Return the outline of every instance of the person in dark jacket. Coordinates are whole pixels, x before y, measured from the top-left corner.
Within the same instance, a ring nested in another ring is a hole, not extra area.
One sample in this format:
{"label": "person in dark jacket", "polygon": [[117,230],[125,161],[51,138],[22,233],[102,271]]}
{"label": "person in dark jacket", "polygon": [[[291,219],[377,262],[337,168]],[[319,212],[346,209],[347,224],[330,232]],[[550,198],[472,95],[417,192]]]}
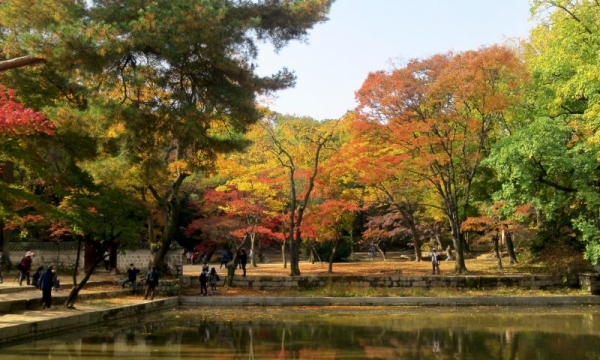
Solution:
{"label": "person in dark jacket", "polygon": [[149,295],[150,297],[151,295],[150,299],[153,300],[155,292],[155,289],[158,284],[159,280],[159,274],[156,268],[157,267],[152,267],[151,271],[147,274],[146,279],[146,283],[147,285],[145,294],[144,299],[147,299]]}
{"label": "person in dark jacket", "polygon": [[207,296],[208,294],[207,288],[208,276],[208,267],[206,267],[206,270],[202,270],[199,276],[200,288],[200,292],[201,296]]}
{"label": "person in dark jacket", "polygon": [[224,250],[221,255],[221,257],[220,261],[221,261],[220,267],[221,269],[224,264],[227,268],[227,264],[230,260],[230,255],[228,250]]}
{"label": "person in dark jacket", "polygon": [[52,304],[52,290],[54,283],[54,279],[55,271],[54,266],[49,266],[45,272],[41,276],[39,282],[39,286],[42,291],[42,295],[43,305],[44,308],[50,308]]}
{"label": "person in dark jacket", "polygon": [[39,280],[41,276],[43,273],[44,268],[43,266],[39,266],[32,276],[32,280],[31,284],[37,289],[40,289],[40,282]]}
{"label": "person in dark jacket", "polygon": [[127,283],[131,283],[132,289],[132,293],[135,294],[136,290],[137,274],[141,271],[135,267],[133,263],[131,263],[129,269],[127,270],[128,278],[122,282],[122,288],[124,288]]}

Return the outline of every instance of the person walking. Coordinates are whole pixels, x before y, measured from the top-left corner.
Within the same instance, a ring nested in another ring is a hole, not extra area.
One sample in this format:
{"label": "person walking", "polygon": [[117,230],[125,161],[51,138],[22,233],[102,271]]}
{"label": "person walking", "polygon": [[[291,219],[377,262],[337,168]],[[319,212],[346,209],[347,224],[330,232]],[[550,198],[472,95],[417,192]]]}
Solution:
{"label": "person walking", "polygon": [[22,261],[18,264],[18,268],[20,272],[19,281],[18,279],[19,286],[22,286],[22,282],[26,279],[27,286],[28,285],[30,285],[30,271],[32,263],[32,258],[34,254],[33,252],[29,251],[27,251],[25,255],[21,260]]}
{"label": "person walking", "polygon": [[141,271],[135,267],[133,263],[131,263],[129,268],[127,271],[128,275],[127,279],[123,281],[122,286],[123,289],[127,283],[131,283],[132,289],[132,293],[135,294],[136,292],[137,278],[137,274]]}
{"label": "person walking", "polygon": [[217,287],[217,283],[220,279],[216,271],[215,267],[212,267],[208,277],[208,282],[211,287],[211,293],[214,294],[218,291],[216,289]]}
{"label": "person walking", "polygon": [[228,263],[230,259],[229,256],[229,252],[228,250],[224,250],[221,255],[221,262],[220,267],[221,269],[224,264],[227,268],[227,263]]}
{"label": "person walking", "polygon": [[146,279],[146,283],[147,285],[145,295],[144,297],[145,301],[150,295],[150,299],[153,300],[155,293],[155,289],[158,284],[159,276],[159,274],[156,268],[157,267],[152,267],[151,271],[147,274]]}
{"label": "person walking", "polygon": [[42,294],[43,308],[50,308],[52,304],[52,290],[54,283],[54,277],[55,271],[54,266],[49,266],[45,272],[44,272],[40,278],[40,289],[42,290]]}
{"label": "person walking", "polygon": [[432,274],[435,274],[437,269],[437,273],[438,275],[440,274],[439,261],[439,255],[436,248],[433,248],[431,254],[432,270]]}
{"label": "person walking", "polygon": [[447,249],[446,250],[446,261],[451,261],[453,259],[451,245],[448,245]]}
{"label": "person walking", "polygon": [[106,250],[103,255],[103,260],[106,271],[110,271],[110,252],[107,250]]}

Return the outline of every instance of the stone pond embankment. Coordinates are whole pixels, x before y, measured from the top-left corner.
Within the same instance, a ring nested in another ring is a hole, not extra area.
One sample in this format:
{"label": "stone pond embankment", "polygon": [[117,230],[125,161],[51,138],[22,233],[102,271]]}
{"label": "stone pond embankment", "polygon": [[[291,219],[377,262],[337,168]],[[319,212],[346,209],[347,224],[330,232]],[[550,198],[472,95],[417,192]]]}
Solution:
{"label": "stone pond embankment", "polygon": [[[567,288],[582,288],[595,295],[600,294],[600,274],[594,273],[587,273],[566,279],[562,276],[552,275],[504,275],[500,276],[486,275],[445,275],[441,276],[431,275],[418,276],[386,275],[360,276],[316,276],[312,275],[302,276],[250,276],[244,277],[238,276],[234,277],[233,286],[261,290],[279,290],[283,289],[292,290],[297,289],[301,290],[314,289],[335,285],[363,288],[375,287],[396,288],[445,288],[491,290],[503,288],[517,288],[525,290],[553,290]],[[197,276],[184,276],[181,280],[181,287],[199,287]]]}
{"label": "stone pond embankment", "polygon": [[[494,296],[433,298],[435,297],[322,297],[232,296],[221,290],[216,296],[171,296],[178,288],[190,286],[194,293],[198,278],[194,276],[186,276],[177,281],[166,281],[160,286],[165,291],[153,301],[145,300],[140,296],[139,302],[117,305],[109,302],[102,304],[97,302],[93,305],[86,302],[89,298],[118,297],[127,294],[130,290],[102,290],[101,286],[88,294],[81,294],[77,309],[72,310],[56,307],[38,311],[41,298],[41,292],[23,288],[0,285],[0,346],[41,336],[46,336],[116,319],[138,316],[144,313],[183,306],[416,306],[521,306],[525,307],[544,306],[553,306],[600,305],[600,296],[530,296],[508,297]],[[395,276],[387,276],[343,277],[343,279],[310,276],[298,277],[236,277],[235,286],[257,289],[267,289],[285,286],[291,289],[309,287],[324,286],[333,282],[354,286],[439,287],[469,287],[481,289],[492,289],[499,287],[519,286],[525,289],[546,289],[569,286],[577,284],[566,284],[562,279],[544,275],[528,276],[487,277],[481,276],[427,276],[407,277]],[[598,274],[590,274],[579,281],[581,286],[588,286],[590,290],[597,285]],[[65,292],[55,297],[67,296]]]}

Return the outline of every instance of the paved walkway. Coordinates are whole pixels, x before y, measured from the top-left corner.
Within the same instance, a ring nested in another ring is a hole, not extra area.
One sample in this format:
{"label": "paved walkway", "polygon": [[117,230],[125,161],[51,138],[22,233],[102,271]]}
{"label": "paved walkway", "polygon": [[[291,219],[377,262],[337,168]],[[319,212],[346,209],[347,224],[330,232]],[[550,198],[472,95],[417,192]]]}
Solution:
{"label": "paved walkway", "polygon": [[63,289],[59,291],[53,291],[53,306],[48,309],[41,309],[42,300],[41,291],[27,285],[19,286],[17,282],[11,281],[0,284],[0,346],[8,343],[51,334],[59,331],[63,331],[103,321],[131,316],[147,311],[156,310],[166,306],[178,306],[178,298],[163,298],[153,301],[140,299],[138,303],[132,305],[118,306],[111,308],[104,306],[91,304],[87,299],[126,296],[131,293],[131,289],[120,289],[119,284],[120,277],[107,275],[92,276],[90,281],[79,294],[76,309],[65,309],[63,305],[72,288],[67,284],[72,280],[67,277],[59,278]]}

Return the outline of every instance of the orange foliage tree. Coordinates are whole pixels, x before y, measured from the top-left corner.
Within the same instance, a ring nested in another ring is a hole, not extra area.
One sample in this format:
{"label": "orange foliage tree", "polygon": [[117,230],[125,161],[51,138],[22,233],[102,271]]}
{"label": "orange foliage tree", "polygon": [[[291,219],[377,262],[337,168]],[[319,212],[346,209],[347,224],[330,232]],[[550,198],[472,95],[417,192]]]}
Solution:
{"label": "orange foliage tree", "polygon": [[328,262],[328,273],[333,273],[333,262],[338,248],[342,241],[344,233],[349,233],[352,229],[356,212],[359,208],[355,202],[350,201],[330,199],[313,207],[307,215],[303,225],[303,231],[305,238],[311,238],[318,242],[330,242],[332,245],[332,250]]}
{"label": "orange foliage tree", "polygon": [[300,259],[300,249],[302,242],[302,222],[313,191],[315,187],[316,179],[319,172],[319,164],[333,138],[333,134],[338,122],[334,121],[320,123],[309,118],[282,117],[277,114],[273,114],[260,122],[264,132],[264,136],[261,140],[265,150],[278,164],[280,169],[284,171],[289,194],[287,198],[287,207],[285,211],[287,218],[290,262],[290,276],[296,276],[300,275],[299,263]]}
{"label": "orange foliage tree", "polygon": [[23,208],[30,203],[24,199],[32,197],[26,195],[26,190],[21,187],[16,188],[11,186],[15,164],[19,164],[26,168],[33,169],[34,162],[40,160],[39,145],[35,142],[40,135],[50,136],[54,135],[54,126],[43,114],[23,106],[17,99],[15,91],[0,84],[0,181],[0,220],[0,247],[5,249],[5,259],[10,267],[9,253],[10,231],[4,231],[5,221],[11,219],[16,222],[11,225],[13,226],[17,223],[38,222],[38,218],[25,217],[19,218],[14,208]]}
{"label": "orange foliage tree", "polygon": [[438,55],[422,60],[411,60],[403,67],[388,72],[381,71],[370,74],[356,95],[359,104],[357,108],[359,130],[395,150],[395,161],[402,164],[402,171],[409,173],[416,186],[429,186],[437,195],[437,202],[448,220],[456,253],[455,273],[467,272],[464,260],[464,241],[460,226],[466,215],[470,200],[471,188],[481,162],[494,139],[494,132],[502,130],[508,112],[519,100],[519,88],[527,74],[522,63],[510,49],[498,45],[474,51]]}

